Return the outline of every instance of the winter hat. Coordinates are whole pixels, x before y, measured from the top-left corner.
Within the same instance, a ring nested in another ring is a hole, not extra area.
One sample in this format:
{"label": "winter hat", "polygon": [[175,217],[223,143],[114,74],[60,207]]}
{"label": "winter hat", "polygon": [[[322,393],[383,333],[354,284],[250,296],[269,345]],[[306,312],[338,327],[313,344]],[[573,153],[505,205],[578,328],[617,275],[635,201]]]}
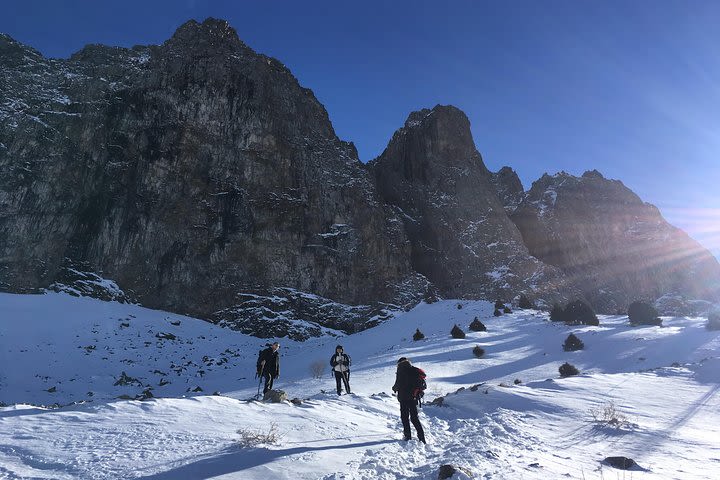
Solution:
{"label": "winter hat", "polygon": [[404,362],[408,362],[409,364],[409,359],[405,357],[401,357],[397,362],[398,365]]}
{"label": "winter hat", "polygon": [[342,345],[337,345],[336,348],[336,350],[344,350]]}

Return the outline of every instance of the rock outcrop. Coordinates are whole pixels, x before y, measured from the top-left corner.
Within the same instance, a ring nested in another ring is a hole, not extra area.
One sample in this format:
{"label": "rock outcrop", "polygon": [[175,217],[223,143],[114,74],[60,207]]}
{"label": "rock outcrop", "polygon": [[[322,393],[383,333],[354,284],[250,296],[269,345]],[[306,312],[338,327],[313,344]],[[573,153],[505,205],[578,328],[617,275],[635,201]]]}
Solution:
{"label": "rock outcrop", "polygon": [[379,193],[403,221],[412,245],[412,267],[431,281],[447,297],[471,297],[498,298],[508,301],[523,292],[541,292],[545,299],[562,298],[570,293],[561,273],[530,256],[520,233],[507,215],[493,182],[495,177],[486,168],[472,138],[468,118],[453,106],[437,106],[410,114],[404,126],[395,133],[385,151],[368,165],[375,177]]}
{"label": "rock outcrop", "polygon": [[645,203],[618,180],[607,180],[598,171],[591,171],[578,178],[563,172],[553,176],[545,175],[534,183],[521,204],[511,217],[518,227],[531,254],[548,264],[560,268],[584,294],[600,312],[626,312],[628,304],[636,300],[655,300],[667,293],[675,293],[692,298],[717,300],[720,289],[720,264],[709,252],[683,232],[667,223],[655,206]]}
{"label": "rock outcrop", "polygon": [[209,19],[202,23],[188,21],[163,45],[128,49],[90,45],[66,60],[49,59],[5,36],[0,37],[0,270],[0,289],[24,293],[52,285],[69,270],[93,272],[116,282],[127,293],[146,306],[208,318],[244,303],[246,293],[282,287],[352,305],[376,302],[415,303],[427,284],[410,266],[410,247],[401,222],[381,201],[353,145],[339,140],[321,103],[278,61],[250,50],[225,21]]}
{"label": "rock outcrop", "polygon": [[522,201],[525,195],[523,186],[517,174],[512,168],[506,166],[501,168],[498,172],[491,174],[490,181],[495,187],[498,197],[505,209],[506,213],[512,214]]}

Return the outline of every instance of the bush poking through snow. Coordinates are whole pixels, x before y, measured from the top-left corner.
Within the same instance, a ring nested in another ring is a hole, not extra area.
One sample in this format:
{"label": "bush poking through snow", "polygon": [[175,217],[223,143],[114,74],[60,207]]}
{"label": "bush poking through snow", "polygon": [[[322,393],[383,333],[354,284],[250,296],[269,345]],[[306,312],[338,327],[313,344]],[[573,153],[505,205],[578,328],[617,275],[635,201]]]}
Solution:
{"label": "bush poking through snow", "polygon": [[[564,309],[558,307],[561,311],[559,320],[569,324],[579,324],[597,326],[599,325],[599,321],[591,306],[582,300],[575,300],[575,301],[568,303]],[[551,320],[557,320],[557,314],[555,311],[556,307],[553,307],[553,312],[551,312]],[[555,317],[552,316],[555,312]]]}
{"label": "bush poking through snow", "polygon": [[532,309],[533,305],[525,294],[521,294],[519,299],[518,302],[518,307],[521,309]]}
{"label": "bush poking through snow", "polygon": [[663,321],[659,318],[657,310],[652,306],[647,303],[639,301],[635,301],[629,305],[627,313],[631,325],[655,325],[660,326]]}
{"label": "bush poking through snow", "polygon": [[569,334],[564,343],[563,346],[564,351],[575,351],[584,349],[584,343],[577,337],[573,333]]}
{"label": "bush poking through snow", "polygon": [[501,316],[502,314],[502,312],[498,309],[496,307],[493,313],[494,316],[497,317]]}
{"label": "bush poking through snow", "polygon": [[564,315],[563,317],[564,312],[563,307],[558,304],[554,304],[551,310],[550,315],[550,320],[553,321],[564,321]]}
{"label": "bush poking through snow", "polygon": [[472,331],[478,332],[481,331],[487,331],[487,329],[485,325],[476,317],[475,317],[473,321],[470,323],[469,328]]}
{"label": "bush poking through snow", "polygon": [[591,306],[582,300],[577,300],[569,303],[564,310],[564,315],[567,323],[576,324],[592,325],[596,326],[600,324]]}
{"label": "bush poking through snow", "polygon": [[322,377],[325,371],[325,362],[322,360],[317,360],[312,362],[309,367],[312,377],[318,379]]}
{"label": "bush poking through snow", "polygon": [[574,366],[573,365],[566,362],[567,363],[565,363],[559,367],[559,372],[560,376],[564,378],[567,377],[572,376],[580,374],[579,373],[578,369]]}
{"label": "bush poking through snow", "polygon": [[705,327],[709,330],[720,330],[720,310],[716,310],[708,314],[708,321]]}
{"label": "bush poking through snow", "polygon": [[512,311],[509,307],[505,306],[503,309],[503,313],[507,314],[512,313]]}
{"label": "bush poking through snow", "polygon": [[237,432],[240,436],[239,442],[242,447],[251,448],[260,445],[277,445],[282,437],[279,432],[276,423],[271,423],[268,431],[264,432],[258,429],[239,429]]}
{"label": "bush poking through snow", "polygon": [[464,339],[466,335],[465,334],[462,329],[461,329],[455,324],[451,331],[451,335],[453,338],[460,339]]}
{"label": "bush poking through snow", "polygon": [[610,426],[618,429],[630,426],[630,423],[625,415],[618,411],[618,410],[613,402],[609,402],[595,408],[591,408],[589,412],[593,418],[593,422],[601,426]]}
{"label": "bush poking through snow", "polygon": [[420,328],[416,328],[416,332],[413,335],[413,340],[416,341],[424,340],[425,336],[419,329]]}
{"label": "bush poking through snow", "polygon": [[457,309],[459,310],[463,308],[462,305],[463,304],[457,304]]}
{"label": "bush poking through snow", "polygon": [[478,345],[476,345],[473,349],[472,351],[475,357],[480,358],[484,356],[485,352],[485,350]]}
{"label": "bush poking through snow", "polygon": [[504,302],[503,302],[498,299],[499,300],[496,300],[494,305],[495,309],[501,309],[505,308]]}

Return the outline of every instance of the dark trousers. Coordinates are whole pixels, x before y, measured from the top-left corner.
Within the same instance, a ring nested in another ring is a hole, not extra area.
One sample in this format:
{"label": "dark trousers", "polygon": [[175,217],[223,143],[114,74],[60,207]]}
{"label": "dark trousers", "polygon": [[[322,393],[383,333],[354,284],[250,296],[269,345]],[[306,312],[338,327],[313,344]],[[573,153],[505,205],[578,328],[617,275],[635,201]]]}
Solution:
{"label": "dark trousers", "polygon": [[336,381],[337,391],[338,395],[340,395],[342,391],[341,382],[345,384],[346,393],[351,393],[349,383],[349,377],[350,373],[349,371],[343,372],[334,371]]}
{"label": "dark trousers", "polygon": [[274,378],[275,378],[273,374],[267,372],[263,374],[265,381],[263,392],[264,393],[266,393],[272,389],[273,385]]}
{"label": "dark trousers", "polygon": [[401,400],[400,403],[401,419],[404,432],[404,438],[407,440],[411,438],[410,421],[416,429],[418,439],[424,443],[425,441],[424,430],[419,420],[416,400],[412,399],[410,400]]}

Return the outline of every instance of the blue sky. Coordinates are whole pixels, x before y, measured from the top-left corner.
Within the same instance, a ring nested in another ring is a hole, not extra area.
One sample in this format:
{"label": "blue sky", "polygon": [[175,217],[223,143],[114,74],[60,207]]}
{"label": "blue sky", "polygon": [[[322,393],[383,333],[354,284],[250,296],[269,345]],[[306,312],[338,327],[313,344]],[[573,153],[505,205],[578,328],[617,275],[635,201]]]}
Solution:
{"label": "blue sky", "polygon": [[183,21],[211,16],[228,19],[246,44],[285,63],[304,86],[311,88],[326,107],[339,137],[355,143],[364,162],[377,156],[411,111],[440,104],[454,104],[468,114],[477,146],[491,171],[508,164],[518,172],[526,188],[545,172],[565,171],[578,175],[595,167],[607,177],[621,180],[644,200],[657,205],[670,222],[684,229],[720,256],[720,2],[687,0],[457,1],[297,1],[127,0],[122,2],[3,0],[0,30],[52,57],[66,57],[89,42],[125,46],[163,43]]}

